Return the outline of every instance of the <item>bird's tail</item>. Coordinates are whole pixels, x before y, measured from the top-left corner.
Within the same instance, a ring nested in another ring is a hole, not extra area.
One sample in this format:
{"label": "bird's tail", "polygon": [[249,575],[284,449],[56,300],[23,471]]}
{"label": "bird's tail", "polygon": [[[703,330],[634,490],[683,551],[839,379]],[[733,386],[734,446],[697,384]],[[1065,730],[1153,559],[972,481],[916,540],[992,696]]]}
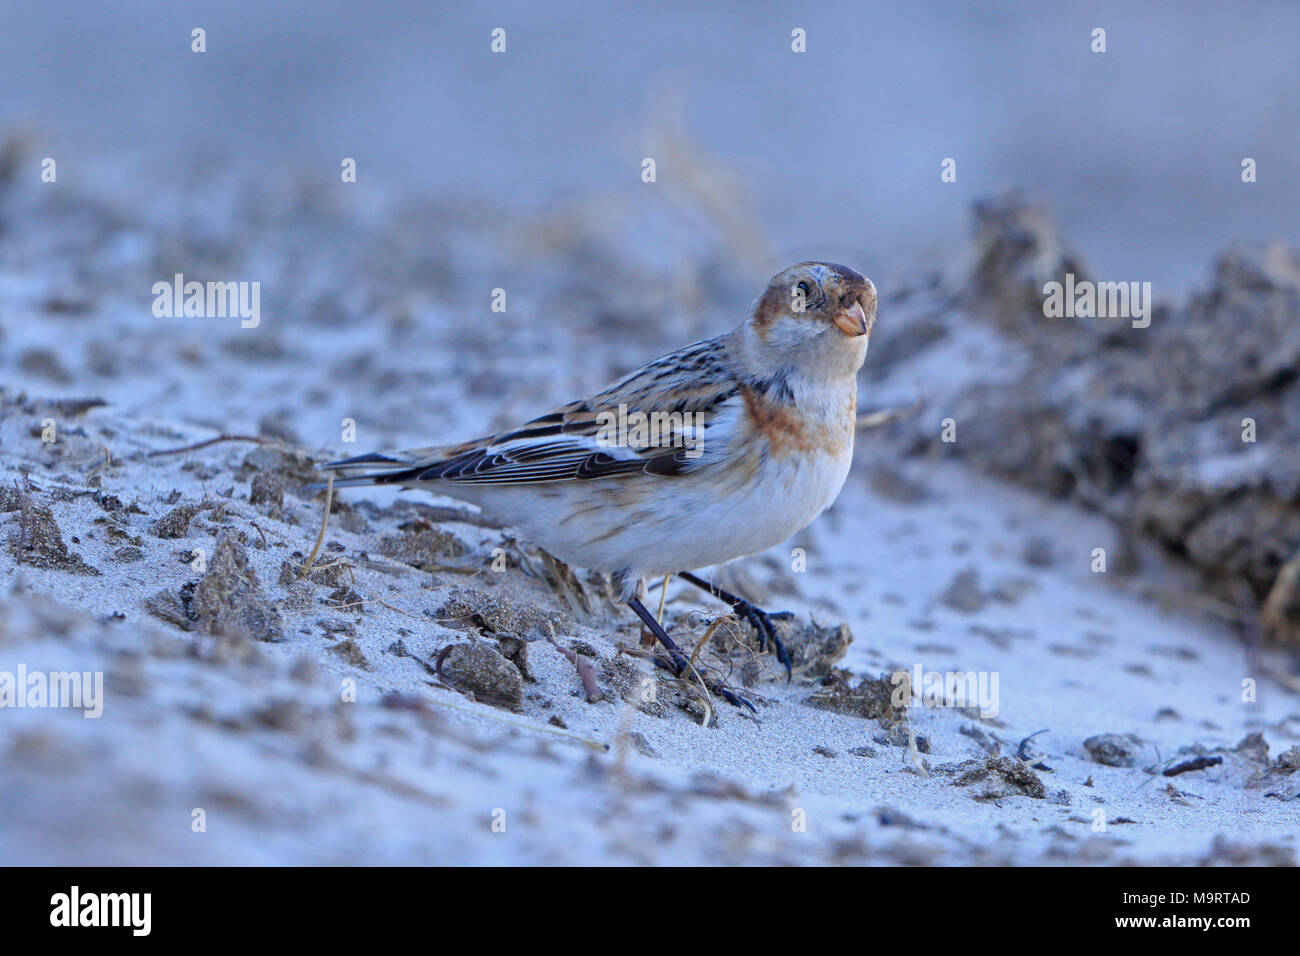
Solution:
{"label": "bird's tail", "polygon": [[[422,474],[444,459],[438,448],[422,448],[395,452],[377,452],[317,465],[319,471],[334,473],[334,487],[346,487],[380,485],[407,485],[420,481]],[[326,482],[318,482],[309,487],[316,489],[326,488]]]}

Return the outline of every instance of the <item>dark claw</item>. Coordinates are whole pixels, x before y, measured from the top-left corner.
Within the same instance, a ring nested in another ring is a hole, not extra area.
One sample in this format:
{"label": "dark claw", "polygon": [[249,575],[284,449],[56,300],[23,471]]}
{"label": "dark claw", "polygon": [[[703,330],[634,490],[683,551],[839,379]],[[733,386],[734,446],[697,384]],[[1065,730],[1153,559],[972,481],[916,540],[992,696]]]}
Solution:
{"label": "dark claw", "polygon": [[787,682],[792,681],[792,661],[772,622],[774,616],[792,617],[791,612],[779,612],[779,614],[771,614],[743,600],[733,605],[733,611],[752,625],[759,636],[759,652],[766,652],[770,642],[774,649],[777,659],[787,669]]}
{"label": "dark claw", "polygon": [[776,639],[769,622],[764,614],[752,605],[745,604],[735,606],[732,612],[746,620],[753,626],[759,637],[759,651],[765,653],[767,649],[769,638]]}
{"label": "dark claw", "polygon": [[795,616],[789,611],[770,613],[766,612],[744,599],[712,584],[689,572],[679,572],[678,576],[730,605],[735,613],[750,622],[758,634],[761,652],[766,652],[770,640],[778,660],[787,669],[787,682],[792,682],[792,660],[776,632],[771,619],[788,619]]}
{"label": "dark claw", "polygon": [[754,705],[746,699],[737,695],[722,685],[718,685],[710,689],[714,692],[718,694],[734,706],[739,707],[743,706],[749,709],[750,712],[757,715],[757,711]]}
{"label": "dark claw", "polygon": [[[772,622],[772,618],[779,614],[770,614],[750,604],[746,603],[736,608],[737,612],[746,617],[760,634],[760,651],[766,651],[770,640],[778,660],[787,669],[787,682],[792,682],[792,661]],[[791,612],[778,612],[783,616],[792,618]]]}

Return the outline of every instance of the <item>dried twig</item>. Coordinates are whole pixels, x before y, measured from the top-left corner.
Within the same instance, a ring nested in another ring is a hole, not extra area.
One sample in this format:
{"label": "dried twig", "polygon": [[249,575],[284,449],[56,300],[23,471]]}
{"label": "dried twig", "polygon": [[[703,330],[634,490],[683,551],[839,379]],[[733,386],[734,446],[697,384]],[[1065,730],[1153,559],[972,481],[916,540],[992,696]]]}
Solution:
{"label": "dried twig", "polygon": [[315,560],[320,551],[324,541],[332,502],[332,492],[334,480],[332,473],[328,479],[326,490],[326,498],[320,531],[315,546],[299,571],[296,581],[301,581],[311,570]]}
{"label": "dried twig", "polygon": [[756,723],[762,723],[756,715],[757,711],[748,700],[738,695],[719,681],[712,679],[688,662],[688,670],[678,674],[671,658],[655,650],[619,644],[617,648],[618,653],[650,660],[655,666],[670,672],[686,689],[691,686],[690,676],[694,676],[707,692],[722,697],[738,708],[748,708],[749,712],[740,709],[741,715],[748,717]]}
{"label": "dried twig", "polygon": [[709,689],[702,672],[697,666],[697,661],[701,651],[721,622],[720,618],[711,624],[693,650],[689,662],[691,672],[695,675],[704,693],[706,712],[702,720],[702,726],[708,726],[712,718],[713,706],[712,699],[709,694]]}
{"label": "dried twig", "polygon": [[857,417],[856,428],[861,429],[880,427],[890,423],[908,418],[920,411],[924,405],[924,395],[918,390],[917,400],[908,408],[893,408],[883,409],[872,412],[864,412]]}
{"label": "dried twig", "polygon": [[1017,757],[1024,762],[1029,763],[1035,769],[1047,772],[1052,772],[1052,768],[1046,765],[1044,761],[1040,759],[1034,762],[1034,758],[1029,750],[1029,746],[1034,738],[1049,731],[1045,728],[1041,730],[1033,733],[1021,740],[1017,749]]}
{"label": "dried twig", "polygon": [[549,642],[574,665],[578,673],[586,693],[588,704],[605,700],[599,687],[594,670],[589,661],[581,657],[571,649],[563,647],[557,642],[553,625],[547,622],[550,633]]}
{"label": "dried twig", "polygon": [[181,447],[154,451],[146,454],[145,458],[150,458],[184,453],[201,449],[221,442],[234,441],[250,442],[288,449],[284,444],[278,441],[258,436],[223,434],[214,438]]}
{"label": "dried twig", "polygon": [[[906,726],[908,737],[908,752],[914,766],[919,775],[928,778],[930,775],[921,757],[916,740],[915,731],[909,716],[905,713],[900,715]],[[912,701],[913,691],[910,674],[905,671],[899,671],[894,674],[895,679],[901,677],[897,682],[900,688],[900,696],[905,701]]]}
{"label": "dried twig", "polygon": [[1224,759],[1219,756],[1200,756],[1168,768],[1163,771],[1163,776],[1172,777],[1187,772],[1201,770],[1222,764]]}
{"label": "dried twig", "polygon": [[695,670],[697,661],[701,651],[704,646],[710,639],[714,633],[727,616],[714,619],[694,648],[689,661],[693,670]]}

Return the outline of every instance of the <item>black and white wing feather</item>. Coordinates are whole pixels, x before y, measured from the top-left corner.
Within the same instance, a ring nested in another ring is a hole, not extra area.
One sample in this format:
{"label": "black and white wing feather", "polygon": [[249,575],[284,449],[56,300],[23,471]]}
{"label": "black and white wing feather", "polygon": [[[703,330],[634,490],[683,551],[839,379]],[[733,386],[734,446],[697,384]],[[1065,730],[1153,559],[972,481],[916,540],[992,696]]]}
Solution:
{"label": "black and white wing feather", "polygon": [[[725,343],[719,338],[696,343],[638,369],[592,397],[572,403],[511,430],[462,444],[365,455],[321,465],[322,469],[340,474],[337,485],[395,484],[409,486],[430,482],[469,484],[516,484],[603,479],[630,475],[679,476],[700,468],[725,449],[734,431],[739,404],[739,384],[725,361]],[[617,431],[618,422],[638,421],[654,422],[653,443],[626,441],[626,432]]]}

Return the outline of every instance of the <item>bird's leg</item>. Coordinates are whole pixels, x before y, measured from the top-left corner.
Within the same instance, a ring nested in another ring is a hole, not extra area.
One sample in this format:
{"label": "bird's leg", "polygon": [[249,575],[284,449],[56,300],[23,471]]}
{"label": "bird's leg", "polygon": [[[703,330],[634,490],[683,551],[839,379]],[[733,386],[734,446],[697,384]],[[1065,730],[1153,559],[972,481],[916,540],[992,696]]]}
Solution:
{"label": "bird's leg", "polygon": [[[677,645],[651,612],[635,596],[628,599],[627,603],[650,631],[666,649],[672,661],[672,669],[677,677],[681,677],[691,670],[691,666]],[[752,712],[756,713],[756,709],[752,703],[736,694],[716,681],[709,680],[700,674],[701,679],[710,691],[722,697],[736,707],[746,707]]]}
{"label": "bird's leg", "polygon": [[760,650],[765,651],[770,640],[778,660],[787,669],[787,681],[792,680],[792,662],[772,623],[772,617],[789,617],[788,612],[770,614],[745,599],[723,589],[689,572],[679,572],[677,576],[730,605],[735,613],[750,622],[757,632],[760,640]]}
{"label": "bird's leg", "polygon": [[631,597],[627,602],[649,630],[664,646],[673,662],[675,673],[680,677],[688,668],[688,663],[680,649],[650,612],[645,607],[637,597]]}

